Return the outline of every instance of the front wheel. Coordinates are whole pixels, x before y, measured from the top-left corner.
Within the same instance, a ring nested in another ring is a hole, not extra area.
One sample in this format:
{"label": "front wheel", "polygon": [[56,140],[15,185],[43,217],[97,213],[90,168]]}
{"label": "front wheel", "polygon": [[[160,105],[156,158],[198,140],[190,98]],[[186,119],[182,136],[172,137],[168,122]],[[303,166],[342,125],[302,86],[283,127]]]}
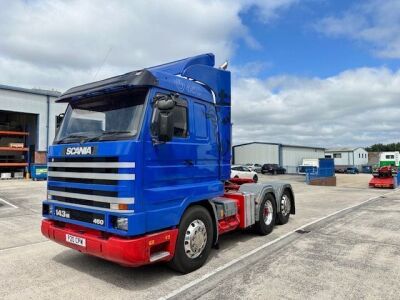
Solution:
{"label": "front wheel", "polygon": [[276,216],[275,211],[275,202],[274,198],[271,194],[267,194],[264,198],[262,202],[260,203],[259,212],[259,220],[255,225],[256,231],[261,235],[266,235],[272,232],[273,228],[275,224],[275,220]]}
{"label": "front wheel", "polygon": [[210,253],[213,239],[213,225],[211,217],[207,209],[201,206],[193,206],[188,208],[183,216],[179,226],[179,230],[178,237],[175,248],[175,254],[169,265],[174,269],[185,274],[193,271],[201,267],[206,261]]}

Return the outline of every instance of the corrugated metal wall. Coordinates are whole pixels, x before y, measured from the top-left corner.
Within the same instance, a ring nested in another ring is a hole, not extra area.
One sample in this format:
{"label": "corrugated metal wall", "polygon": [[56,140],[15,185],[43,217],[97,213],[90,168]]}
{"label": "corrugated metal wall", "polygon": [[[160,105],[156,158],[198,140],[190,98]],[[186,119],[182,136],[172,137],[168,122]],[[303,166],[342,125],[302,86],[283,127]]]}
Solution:
{"label": "corrugated metal wall", "polygon": [[287,169],[287,173],[297,173],[297,167],[302,164],[302,160],[306,158],[325,158],[325,152],[323,149],[311,148],[294,147],[290,147],[283,145],[282,148],[282,166]]}
{"label": "corrugated metal wall", "polygon": [[232,163],[237,164],[256,163],[261,164],[270,163],[279,164],[279,145],[269,144],[257,144],[255,143],[253,144],[240,145],[233,148],[234,162]]}

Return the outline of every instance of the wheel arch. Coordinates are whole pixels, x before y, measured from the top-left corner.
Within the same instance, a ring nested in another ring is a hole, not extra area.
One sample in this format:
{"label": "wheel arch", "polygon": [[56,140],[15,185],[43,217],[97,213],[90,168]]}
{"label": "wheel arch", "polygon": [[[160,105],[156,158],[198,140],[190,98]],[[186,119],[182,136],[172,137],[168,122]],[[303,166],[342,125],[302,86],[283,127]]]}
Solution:
{"label": "wheel arch", "polygon": [[206,200],[202,200],[194,202],[187,206],[183,212],[180,219],[179,224],[181,224],[182,219],[187,210],[191,207],[196,206],[201,206],[205,208],[209,213],[211,217],[213,225],[213,241],[212,245],[215,246],[218,242],[218,224],[217,215],[215,207],[210,200],[204,199]]}

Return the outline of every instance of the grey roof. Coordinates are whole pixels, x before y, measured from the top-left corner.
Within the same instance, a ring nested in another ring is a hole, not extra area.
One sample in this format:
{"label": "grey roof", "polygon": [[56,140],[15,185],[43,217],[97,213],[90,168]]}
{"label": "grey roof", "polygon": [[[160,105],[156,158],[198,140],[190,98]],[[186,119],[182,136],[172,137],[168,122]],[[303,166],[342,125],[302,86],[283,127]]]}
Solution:
{"label": "grey roof", "polygon": [[232,147],[234,148],[240,146],[248,145],[253,144],[260,144],[275,145],[283,147],[303,148],[310,149],[314,149],[325,150],[325,148],[321,147],[306,146],[298,145],[281,144],[279,143],[261,142],[251,142],[247,143],[239,144]]}
{"label": "grey roof", "polygon": [[352,147],[342,147],[340,148],[332,148],[326,149],[326,152],[352,152],[360,148],[365,150],[364,148],[360,147],[350,148]]}
{"label": "grey roof", "polygon": [[0,84],[0,90],[8,90],[13,91],[26,93],[40,95],[56,97],[58,97],[62,94],[60,92],[53,90],[33,89],[35,88],[32,89],[17,87],[5,85]]}

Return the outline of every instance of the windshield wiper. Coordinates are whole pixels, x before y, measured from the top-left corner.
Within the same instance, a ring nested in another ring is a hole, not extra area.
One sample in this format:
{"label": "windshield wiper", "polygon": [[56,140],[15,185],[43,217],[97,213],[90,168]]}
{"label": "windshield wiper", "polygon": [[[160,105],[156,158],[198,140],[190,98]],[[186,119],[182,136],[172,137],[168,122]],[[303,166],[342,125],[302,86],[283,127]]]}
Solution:
{"label": "windshield wiper", "polygon": [[65,141],[65,140],[72,139],[82,139],[89,138],[85,135],[72,134],[68,135],[61,139],[57,141],[57,144],[59,144]]}
{"label": "windshield wiper", "polygon": [[129,134],[134,135],[135,133],[131,131],[125,131],[121,130],[119,131],[116,130],[112,131],[105,131],[98,135],[94,137],[90,137],[84,140],[84,142],[96,141],[106,136],[112,136],[120,134]]}

